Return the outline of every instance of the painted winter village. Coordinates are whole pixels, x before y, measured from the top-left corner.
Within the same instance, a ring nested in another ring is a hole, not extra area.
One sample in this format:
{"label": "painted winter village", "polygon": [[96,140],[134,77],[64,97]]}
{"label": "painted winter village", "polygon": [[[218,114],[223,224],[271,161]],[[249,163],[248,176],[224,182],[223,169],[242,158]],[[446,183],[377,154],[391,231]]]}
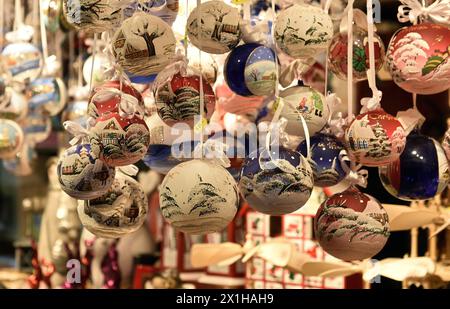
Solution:
{"label": "painted winter village", "polygon": [[[340,289],[403,288],[445,289],[450,287],[450,189],[450,0],[103,0],[0,0],[0,288],[13,289]],[[71,266],[75,260],[80,266],[75,280]]]}

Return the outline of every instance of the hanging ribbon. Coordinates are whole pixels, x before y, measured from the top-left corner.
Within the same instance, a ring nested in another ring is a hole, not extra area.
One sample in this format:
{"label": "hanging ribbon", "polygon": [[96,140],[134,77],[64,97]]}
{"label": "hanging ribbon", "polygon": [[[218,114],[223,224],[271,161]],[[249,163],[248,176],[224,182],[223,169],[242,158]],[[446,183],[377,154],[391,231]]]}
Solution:
{"label": "hanging ribbon", "polygon": [[295,80],[301,79],[300,76],[307,72],[314,64],[316,62],[314,58],[307,58],[305,59],[296,59],[292,61],[286,66],[281,68],[281,71],[279,77],[279,83],[284,87],[288,87]]}
{"label": "hanging ribbon", "polygon": [[421,18],[428,19],[436,23],[450,25],[450,0],[435,0],[431,5],[427,6],[421,4],[419,0],[399,0],[403,4],[398,7],[398,12],[397,17],[399,21],[403,23],[410,22],[415,25],[415,24],[419,23]]}
{"label": "hanging ribbon", "polygon": [[226,145],[221,141],[213,139],[209,139],[202,143],[197,144],[193,152],[194,158],[200,158],[205,159],[211,162],[222,166],[226,168],[230,167],[230,161],[226,154],[228,149]]}
{"label": "hanging ribbon", "polygon": [[[357,185],[364,188],[367,187],[368,170],[364,169],[361,169],[362,165],[360,164],[356,165],[348,156],[347,152],[344,148],[339,154],[339,159],[342,168],[347,175],[345,180],[349,182],[353,185]],[[350,165],[347,163],[350,162]]]}
{"label": "hanging ribbon", "polygon": [[74,136],[69,142],[72,146],[76,145],[77,144],[87,142],[86,140],[89,136],[89,131],[80,125],[79,123],[71,121],[65,121],[63,124],[64,129]]}
{"label": "hanging ribbon", "polygon": [[[34,27],[24,24],[23,9],[22,5],[21,0],[15,0],[15,17],[14,22],[13,31],[6,33],[5,37],[7,41],[12,42],[29,42],[32,38],[34,34]],[[5,12],[0,12],[3,14]]]}
{"label": "hanging ribbon", "polygon": [[105,88],[98,91],[92,96],[91,101],[94,102],[98,100],[101,101],[106,101],[116,97],[120,99],[120,103],[118,105],[119,115],[124,118],[131,118],[136,116],[142,119],[145,112],[143,107],[139,103],[137,98],[129,94],[125,93],[118,89],[114,88]]}
{"label": "hanging ribbon", "polygon": [[362,106],[361,113],[363,113],[381,108],[381,104],[382,92],[377,89],[376,84],[375,56],[374,53],[374,32],[373,11],[372,0],[367,0],[367,13],[368,35],[369,59],[369,69],[367,70],[367,74],[369,86],[372,91],[372,98],[363,98],[361,101]]}
{"label": "hanging ribbon", "polygon": [[136,176],[138,173],[139,172],[139,168],[137,166],[133,165],[125,165],[127,166],[123,166],[117,167],[118,170],[124,174],[130,176]]}
{"label": "hanging ribbon", "polygon": [[349,124],[353,117],[353,76],[352,71],[353,73],[353,46],[352,41],[353,43],[353,6],[354,0],[348,0],[347,11],[347,104],[348,114],[347,119]]}

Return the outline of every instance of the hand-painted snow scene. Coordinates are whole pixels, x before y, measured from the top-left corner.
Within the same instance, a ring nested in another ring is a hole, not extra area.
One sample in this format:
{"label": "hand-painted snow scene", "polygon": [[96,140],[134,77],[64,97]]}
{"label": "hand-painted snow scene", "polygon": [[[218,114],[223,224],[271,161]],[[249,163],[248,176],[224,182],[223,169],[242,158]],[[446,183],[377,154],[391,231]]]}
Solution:
{"label": "hand-painted snow scene", "polygon": [[108,166],[97,158],[99,157],[96,154],[91,152],[91,148],[89,144],[80,144],[72,147],[68,149],[60,160],[57,168],[59,181],[63,190],[69,195],[75,198],[85,200],[99,197],[106,193],[114,179],[115,173],[115,169]]}
{"label": "hand-painted snow scene", "polygon": [[111,238],[118,238],[125,234],[135,231],[142,225],[145,220],[148,204],[146,195],[140,184],[130,177],[120,173],[118,173],[107,193],[98,198],[86,201],[78,206],[78,212],[81,222],[87,229],[98,237]]}
{"label": "hand-painted snow scene", "polygon": [[[160,206],[163,217],[175,227],[189,234],[201,234],[221,231],[234,217],[239,204],[239,193],[235,182],[232,177],[223,167],[204,162],[197,160],[179,164],[170,171],[164,179],[160,187]],[[199,167],[205,168],[200,171]]]}
{"label": "hand-painted snow scene", "polygon": [[113,38],[113,52],[117,61],[127,73],[137,76],[149,76],[158,73],[167,66],[170,62],[171,57],[175,55],[175,47],[176,41],[172,30],[169,25],[159,18],[139,11],[130,18],[125,20],[119,30],[118,29]]}
{"label": "hand-painted snow scene", "polygon": [[239,187],[240,191],[251,207],[258,211],[268,214],[275,215],[290,213],[298,209],[309,199],[313,186],[313,173],[309,164],[306,159],[298,153],[284,148],[280,148],[280,152],[279,159],[273,159],[266,157],[265,152],[261,151],[256,154],[251,155],[245,161],[243,166],[239,183]]}
{"label": "hand-painted snow scene", "polygon": [[315,228],[316,236],[322,248],[328,253],[345,261],[360,260],[367,257],[371,257],[378,253],[384,246],[390,234],[388,219],[388,215],[377,200],[370,196],[353,190],[351,190],[337,194],[331,197],[321,205],[316,215],[315,224]]}
{"label": "hand-painted snow scene", "polygon": [[245,83],[247,87],[254,95],[261,96],[271,95],[274,92],[276,83],[276,72],[275,57],[274,53],[271,49],[264,46],[256,48],[248,57],[244,72],[245,78]]}
{"label": "hand-painted snow scene", "polygon": [[395,82],[402,88],[409,92],[421,94],[432,94],[441,92],[449,88],[450,80],[450,62],[449,58],[450,48],[450,30],[446,27],[429,24],[421,24],[400,30],[392,39],[388,49],[387,58],[388,67]]}
{"label": "hand-painted snow scene", "polygon": [[331,39],[333,34],[333,26],[330,17],[319,8],[315,7],[306,7],[302,5],[294,5],[289,8],[278,13],[275,23],[274,35],[278,46],[287,54],[295,58],[299,58],[314,57],[319,52],[328,48],[328,43]]}
{"label": "hand-painted snow scene", "polygon": [[[187,22],[187,26],[188,36],[193,45],[208,53],[217,54],[226,53],[235,47],[239,42],[241,37],[240,22],[240,16],[238,10],[220,1],[210,1],[202,4],[191,12]],[[200,24],[200,32],[198,25],[198,16],[201,15]]]}
{"label": "hand-painted snow scene", "polygon": [[136,116],[129,118],[122,118],[116,113],[103,116],[98,118],[95,125],[92,129],[90,137],[90,142],[93,152],[101,154],[99,158],[111,166],[121,166],[133,164],[143,158],[147,151],[150,141],[150,136],[149,131],[144,121]]}

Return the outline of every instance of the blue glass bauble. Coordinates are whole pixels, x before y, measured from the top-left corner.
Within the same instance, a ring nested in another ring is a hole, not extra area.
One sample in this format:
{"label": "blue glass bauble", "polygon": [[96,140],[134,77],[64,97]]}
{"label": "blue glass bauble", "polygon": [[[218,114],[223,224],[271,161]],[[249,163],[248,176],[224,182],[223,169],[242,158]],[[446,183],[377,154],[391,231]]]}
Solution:
{"label": "blue glass bauble", "polygon": [[250,207],[260,212],[271,215],[281,215],[291,213],[299,209],[306,203],[310,196],[313,186],[313,175],[312,170],[306,158],[299,153],[279,146],[278,151],[271,150],[271,159],[266,150],[262,150],[252,153],[245,160],[242,167],[239,188]]}
{"label": "blue glass bauble", "polygon": [[[309,162],[314,174],[314,186],[326,187],[335,185],[345,178],[346,174],[342,167],[339,159],[339,155],[342,150],[345,149],[343,144],[334,136],[327,134],[319,133],[310,138],[310,143],[311,159]],[[303,156],[307,157],[307,148],[306,141],[304,141],[296,148]]]}
{"label": "blue glass bauble", "polygon": [[227,84],[234,93],[243,96],[265,96],[270,95],[274,92],[276,84],[276,72],[275,55],[272,49],[256,43],[249,43],[237,47],[231,51],[226,60],[224,67],[224,74]]}
{"label": "blue glass bauble", "polygon": [[431,138],[414,131],[406,139],[406,145],[404,150],[399,159],[388,165],[379,167],[379,174],[382,184],[389,193],[398,198],[404,200],[422,200],[429,199],[442,192],[448,184],[449,177],[448,164],[444,151],[438,142]]}

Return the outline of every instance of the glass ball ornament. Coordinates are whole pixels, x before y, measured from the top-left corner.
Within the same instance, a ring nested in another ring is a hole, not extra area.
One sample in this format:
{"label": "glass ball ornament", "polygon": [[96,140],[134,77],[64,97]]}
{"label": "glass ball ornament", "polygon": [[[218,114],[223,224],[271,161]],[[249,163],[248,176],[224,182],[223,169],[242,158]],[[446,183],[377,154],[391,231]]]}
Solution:
{"label": "glass ball ornament", "polygon": [[38,109],[51,116],[55,116],[61,112],[64,108],[66,104],[67,96],[67,91],[64,83],[61,79],[52,77],[45,77],[36,79],[29,84],[27,88],[26,93],[30,108],[34,109]]}
{"label": "glass ball ornament", "polygon": [[76,29],[85,31],[89,33],[99,33],[112,30],[118,27],[121,22],[123,12],[122,12],[124,1],[116,0],[63,0],[63,10],[67,23]]}
{"label": "glass ball ornament", "polygon": [[77,100],[72,102],[68,103],[62,114],[61,119],[61,123],[64,123],[66,121],[71,121],[75,122],[79,124],[83,127],[87,127],[87,121],[88,101],[86,100]]}
{"label": "glass ball ornament", "polygon": [[20,151],[12,158],[8,159],[2,159],[4,169],[9,173],[13,175],[21,177],[31,175],[33,171],[31,164],[33,160],[37,158],[37,152],[25,142],[24,142],[22,147]]}
{"label": "glass ball ornament", "polygon": [[348,154],[351,159],[367,166],[381,166],[392,162],[398,159],[405,148],[406,138],[405,132],[400,122],[393,116],[380,109],[378,109],[358,115],[352,122],[345,133],[345,141],[347,145]]}
{"label": "glass ball ornament", "polygon": [[13,88],[7,87],[5,90],[5,95],[4,100],[8,100],[3,102],[3,106],[0,110],[0,118],[9,119],[20,122],[22,120],[26,117],[28,110],[28,102],[26,97],[20,92]]}
{"label": "glass ball ornament", "polygon": [[408,92],[427,95],[441,92],[450,88],[450,60],[448,56],[450,48],[450,30],[448,27],[429,23],[424,23],[403,28],[397,31],[393,36],[389,44],[387,52],[387,65],[395,83],[400,87]]}
{"label": "glass ball ornament", "polygon": [[41,3],[43,16],[45,25],[48,30],[53,33],[58,31],[60,27],[59,22],[59,16],[61,8],[62,1],[58,0],[42,0]]}
{"label": "glass ball ornament", "polygon": [[[100,53],[96,53],[95,57],[90,55],[86,60],[83,65],[82,74],[83,74],[83,78],[86,84],[91,84],[91,72],[93,71],[92,80],[92,86],[95,86],[107,81],[108,77],[106,73],[107,70],[111,65],[109,58],[104,54]],[[93,64],[93,70],[92,69]]]}
{"label": "glass ball ornament", "polygon": [[42,142],[46,140],[50,135],[52,127],[51,118],[45,115],[38,110],[34,109],[30,109],[25,119],[20,122],[24,132],[25,136],[25,140],[32,146]]}
{"label": "glass ball ornament", "polygon": [[362,260],[370,258],[377,254],[385,245],[390,234],[389,222],[388,215],[378,200],[371,196],[361,192],[352,186],[351,188],[345,191],[334,195],[330,197],[321,205],[316,214],[314,222],[314,228],[316,237],[320,245],[325,252],[339,259],[346,261],[351,261]]}
{"label": "glass ball ornament", "polygon": [[[190,74],[188,69],[188,74],[184,76],[177,72],[169,81],[158,86],[154,91],[157,110],[159,116],[167,125],[172,126],[177,123],[182,122],[194,126],[196,116],[200,115],[200,77],[194,74]],[[202,79],[203,95],[204,107],[203,116],[209,119],[214,111],[216,100],[212,86],[207,81]]]}
{"label": "glass ball ornament", "polygon": [[88,144],[79,144],[71,147],[64,152],[59,159],[57,168],[58,178],[62,190],[70,196],[77,199],[85,200],[97,198],[105,194],[113,182],[115,175],[115,169],[106,165],[106,164],[98,159],[98,154],[91,152],[91,146]]}
{"label": "glass ball ornament", "polygon": [[9,159],[14,157],[20,150],[23,144],[24,140],[24,134],[22,128],[15,122],[11,120],[7,119],[0,119],[0,159]]}
{"label": "glass ball ornament", "polygon": [[[353,59],[352,63],[353,81],[361,81],[367,79],[367,71],[369,68],[369,56],[368,33],[367,31],[358,27],[353,27]],[[330,70],[339,78],[345,80],[347,79],[347,51],[348,39],[346,31],[345,33],[336,33],[332,39],[328,49],[328,61]],[[385,47],[380,37],[374,32],[374,47],[375,69],[378,72],[383,66],[385,54]]]}
{"label": "glass ball ornament", "polygon": [[239,194],[236,183],[232,176],[224,167],[205,160],[193,160],[179,164],[176,166],[166,175],[159,188],[160,206],[161,212],[166,221],[170,223],[174,228],[185,233],[192,234],[205,234],[223,231],[233,219],[237,211],[239,204]]}
{"label": "glass ball ornament", "polygon": [[389,193],[397,198],[408,201],[417,200],[424,200],[432,198],[436,195],[440,194],[447,186],[449,181],[449,165],[443,149],[437,141],[427,136],[421,134],[417,131],[414,131],[407,136],[405,148],[399,159],[387,165],[379,167],[379,177],[384,187]]}
{"label": "glass ball ornament", "polygon": [[259,212],[270,215],[282,215],[291,213],[299,209],[306,203],[310,196],[313,188],[313,172],[306,158],[299,153],[280,146],[278,150],[271,150],[272,159],[268,156],[268,151],[264,150],[254,151],[245,159],[241,169],[240,175],[239,188],[250,207]]}
{"label": "glass ball ornament", "polygon": [[319,7],[306,4],[295,4],[279,12],[275,21],[274,34],[275,41],[278,47],[286,54],[294,58],[306,58],[313,57],[326,49],[333,35],[333,25],[330,16],[323,10]]}
{"label": "glass ball ornament", "polygon": [[131,17],[125,20],[120,27],[115,33],[112,39],[112,50],[116,60],[124,70],[132,82],[137,83],[147,83],[153,80],[156,74],[163,70],[170,62],[175,53],[176,40],[173,32],[170,26],[161,19],[143,12],[137,12]]}
{"label": "glass ball ornament", "polygon": [[327,123],[330,113],[330,109],[323,95],[311,87],[299,85],[301,86],[296,86],[290,87],[280,92],[280,97],[284,100],[280,117],[281,116],[287,120],[287,125],[285,129],[286,133],[296,136],[305,136],[301,120],[300,115],[305,119],[309,133],[311,136],[322,130]]}
{"label": "glass ball ornament", "polygon": [[[207,1],[196,7],[190,14],[186,24],[189,41],[196,47],[205,52],[213,54],[223,54],[228,52],[239,44],[242,34],[240,28],[241,18],[238,9],[231,6],[221,1]],[[198,28],[198,17],[201,16],[201,24]]]}
{"label": "glass ball ornament", "polygon": [[98,237],[107,238],[119,238],[127,234],[134,232],[140,228],[144,222],[146,217],[148,204],[147,197],[141,185],[134,179],[118,171],[112,184],[106,193],[100,197],[79,203],[78,208],[78,214],[81,222],[86,229]]}
{"label": "glass ball ornament", "polygon": [[[335,185],[345,178],[346,172],[343,170],[339,156],[341,151],[345,149],[344,145],[334,136],[329,134],[319,133],[310,138],[310,145],[311,159],[309,162],[313,172],[314,178],[314,186],[327,187]],[[302,141],[297,148],[297,151],[306,157],[308,152],[306,141]]]}
{"label": "glass ball ornament", "polygon": [[227,83],[231,90],[237,94],[243,96],[267,96],[273,94],[277,85],[276,76],[276,70],[275,55],[272,49],[256,43],[249,43],[234,48],[229,54],[225,62],[224,69],[224,76]]}
{"label": "glass ball ornament", "polygon": [[25,83],[28,81],[32,81],[39,77],[43,68],[43,57],[41,52],[34,44],[23,42],[7,44],[1,53],[2,61],[5,67],[11,74],[12,81],[21,83]]}

